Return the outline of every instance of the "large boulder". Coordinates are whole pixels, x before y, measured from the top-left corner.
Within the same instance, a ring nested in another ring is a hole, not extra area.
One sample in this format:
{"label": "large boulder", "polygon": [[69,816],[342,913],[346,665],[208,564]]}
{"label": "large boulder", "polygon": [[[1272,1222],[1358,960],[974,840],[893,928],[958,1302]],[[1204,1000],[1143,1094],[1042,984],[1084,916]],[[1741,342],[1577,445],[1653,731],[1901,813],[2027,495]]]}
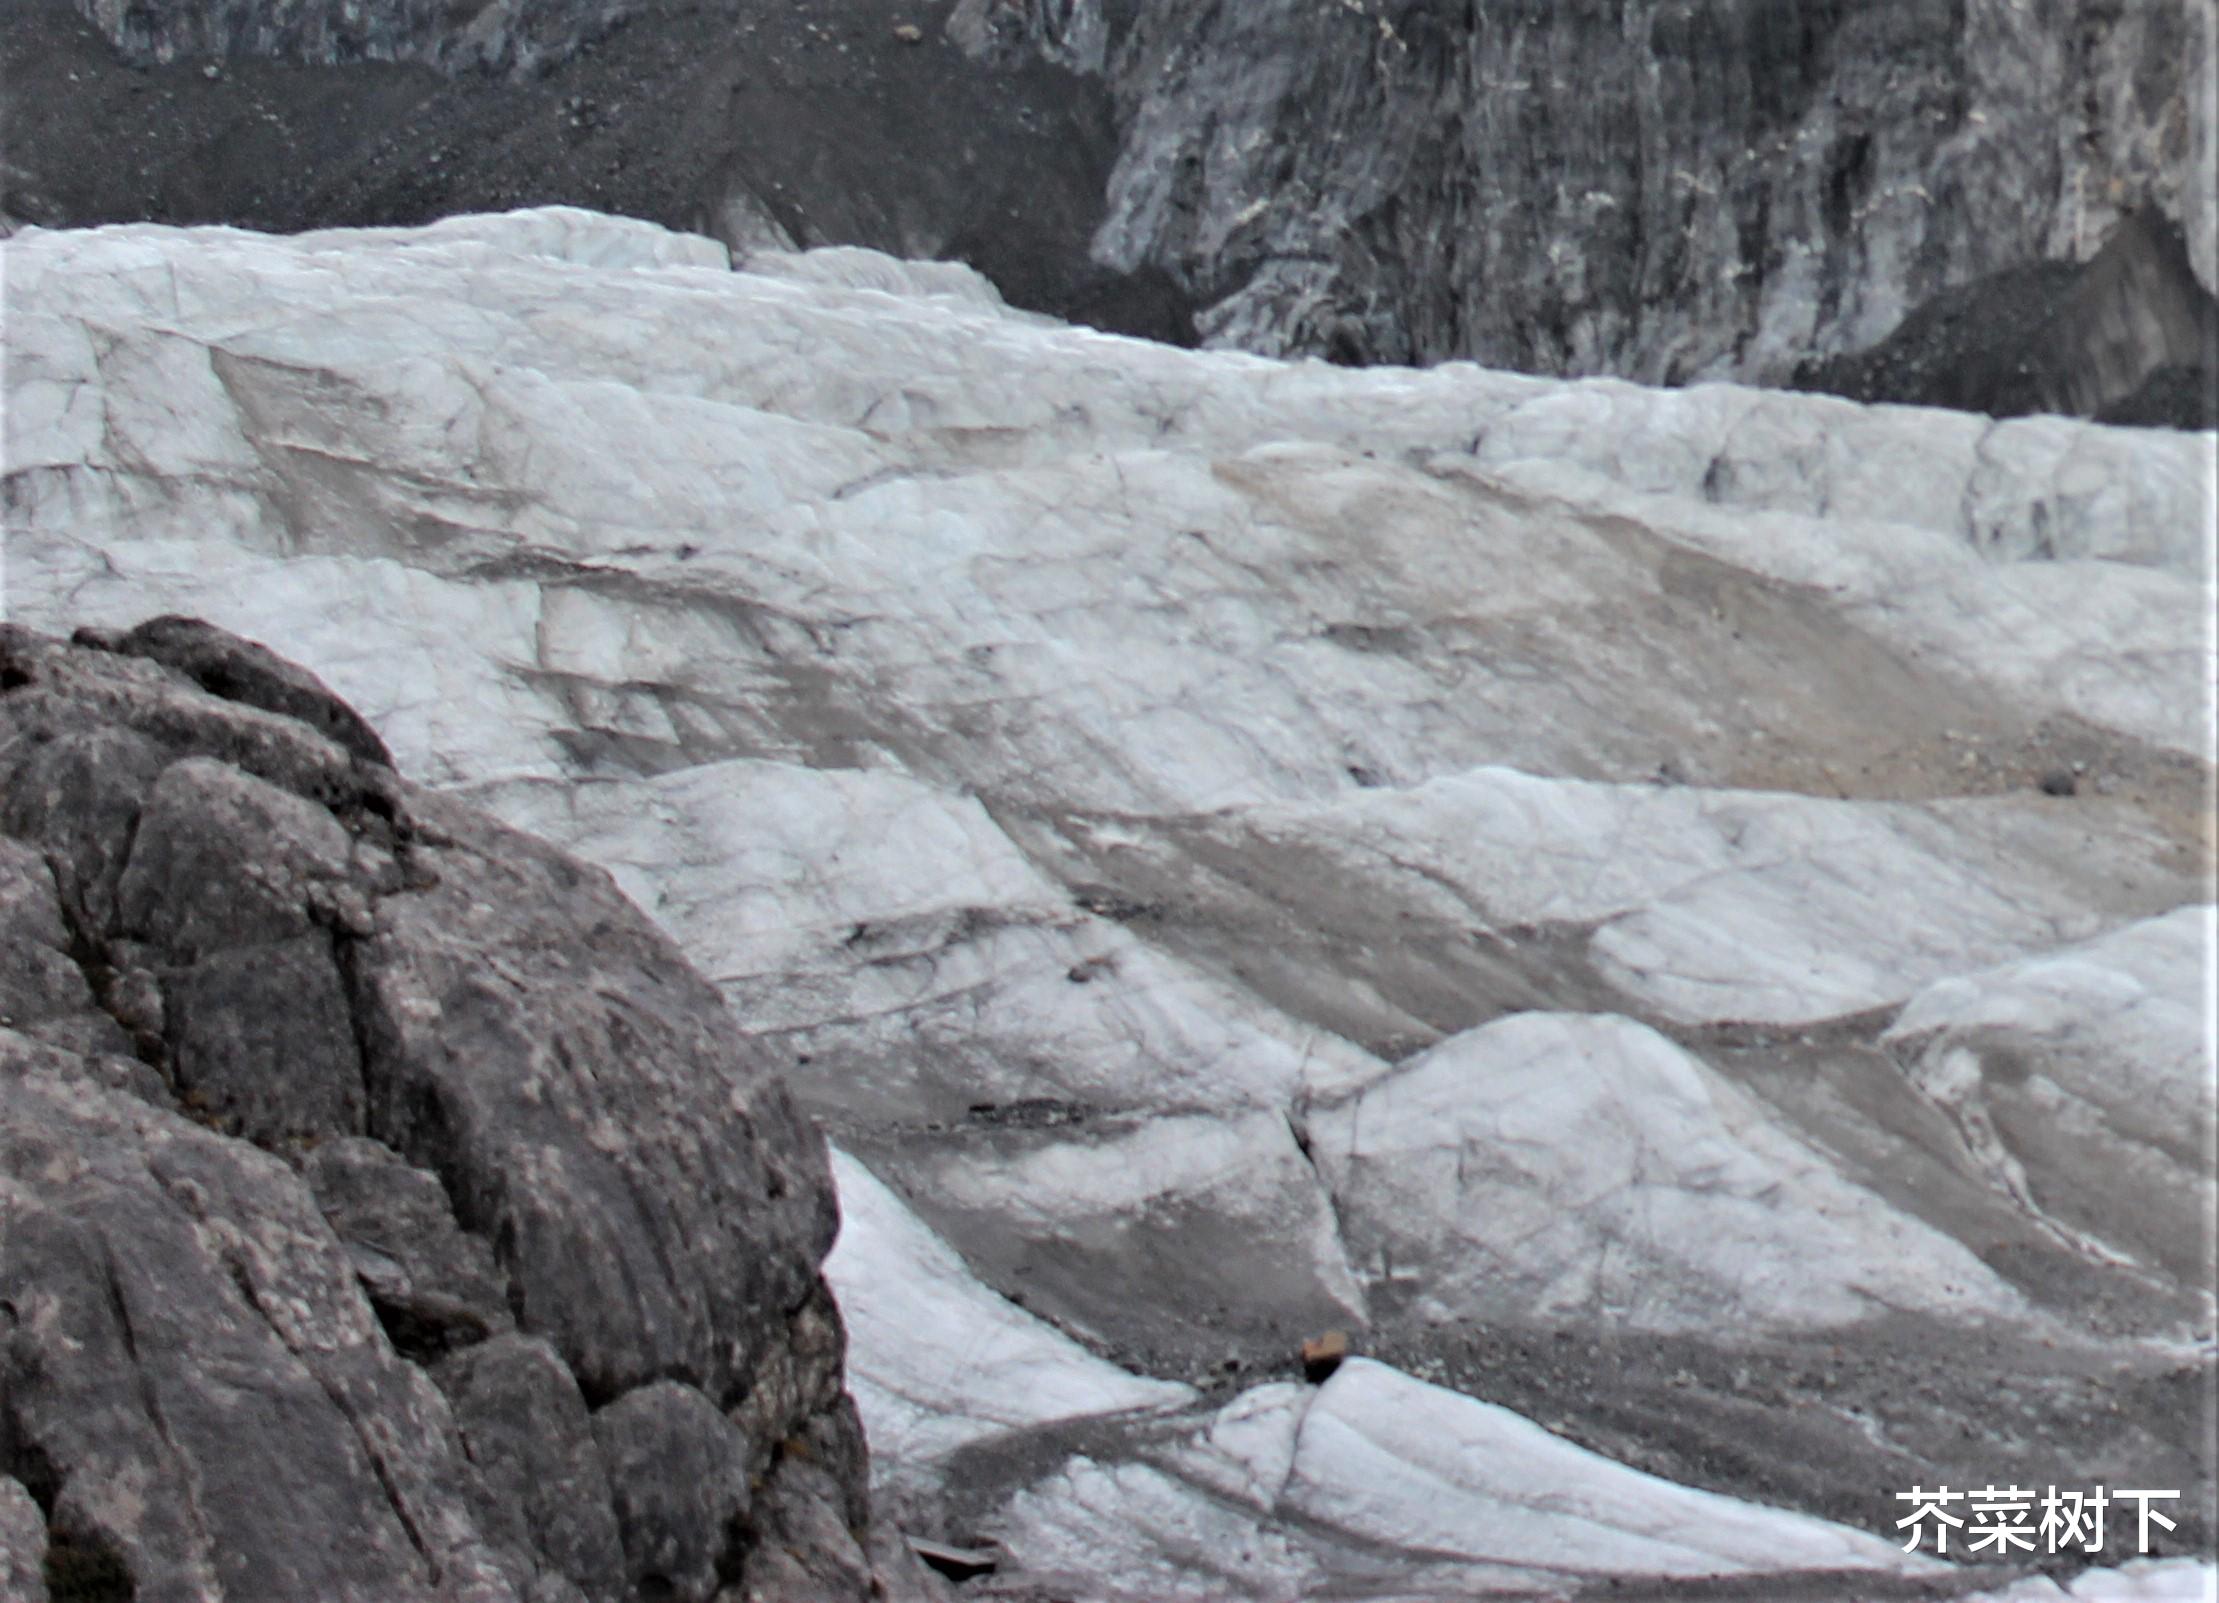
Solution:
{"label": "large boulder", "polygon": [[824,1146],[777,1080],[741,1045],[719,996],[597,870],[398,778],[369,727],[306,673],[208,625],[168,618],[67,642],[0,625],[0,1475],[9,1567],[96,1595],[340,1600],[701,1597],[745,1583],[765,1529],[806,1528],[837,1547],[818,1567],[869,1588],[861,1438],[843,1388],[840,1328],[818,1273],[837,1224]]}

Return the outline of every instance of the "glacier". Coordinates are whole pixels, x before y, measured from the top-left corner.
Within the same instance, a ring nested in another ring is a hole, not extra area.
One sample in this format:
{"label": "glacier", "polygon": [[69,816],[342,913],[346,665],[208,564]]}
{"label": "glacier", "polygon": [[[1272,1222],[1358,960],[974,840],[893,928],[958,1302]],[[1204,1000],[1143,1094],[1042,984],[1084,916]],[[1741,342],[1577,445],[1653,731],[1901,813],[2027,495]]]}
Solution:
{"label": "glacier", "polygon": [[[1125,1598],[1443,1597],[1765,1583],[1782,1596],[2204,1597],[2214,1586],[2213,437],[1876,407],[1796,394],[1520,378],[1467,365],[1359,371],[1141,344],[1012,311],[973,273],[848,250],[746,256],[653,226],[560,209],[286,238],[139,225],[6,241],[6,617],[53,631],[190,612],[305,663],[372,721],[405,768],[602,866],[684,946],[833,1138],[846,1226],[832,1261],[881,1498],[912,1533],[996,1546],[1002,1595]],[[2127,1567],[2052,1578],[1903,1551],[1895,1492],[2006,1480],[2181,1487],[2177,1544]],[[1332,1329],[1358,1354],[1312,1385],[1297,1349]]]}

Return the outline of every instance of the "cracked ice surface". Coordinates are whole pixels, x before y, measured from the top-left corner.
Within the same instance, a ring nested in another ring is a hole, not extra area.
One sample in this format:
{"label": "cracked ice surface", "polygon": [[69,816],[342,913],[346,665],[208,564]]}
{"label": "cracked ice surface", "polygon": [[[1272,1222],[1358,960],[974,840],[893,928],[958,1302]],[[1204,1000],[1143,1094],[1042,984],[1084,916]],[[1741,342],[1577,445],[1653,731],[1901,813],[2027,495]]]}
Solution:
{"label": "cracked ice surface", "polygon": [[[849,1226],[832,1262],[881,1483],[916,1529],[1003,1541],[1013,1567],[1087,1596],[1442,1596],[1768,1569],[1786,1597],[1901,1587],[1888,1490],[1939,1482],[2179,1485],[2203,1500],[2181,1542],[2210,1550],[2212,441],[2041,419],[1985,420],[1711,386],[1668,392],[1444,368],[1356,372],[1150,347],[1011,313],[967,271],[839,250],[729,264],[711,243],[573,211],[295,238],[130,227],[7,242],[6,613],[51,628],[195,611],[305,662],[376,723],[407,769],[600,862],[680,940],[835,1137]],[[1336,1327],[1370,1354],[1315,1391],[1293,1381],[1295,1344]],[[2128,1567],[2068,1582],[2078,1597],[2209,1573]],[[1945,1571],[1918,1586],[1965,1591],[2009,1579]]]}
{"label": "cracked ice surface", "polygon": [[1877,1308],[1923,1308],[1942,1314],[2023,1313],[2018,1296],[1960,1242],[1919,1224],[1852,1184],[1780,1126],[1764,1106],[1653,1030],[1622,1018],[1521,1013],[1449,1040],[1393,1070],[1343,1104],[1310,1116],[1311,1144],[1338,1200],[1352,1249],[1416,1276],[1425,1317],[1495,1317],[1520,1308],[1579,1310],[1621,1326],[1698,1329],[1721,1318],[1770,1325],[1847,1323]]}
{"label": "cracked ice surface", "polygon": [[1102,1464],[1080,1455],[1014,1505],[1013,1533],[1051,1567],[1082,1570],[1090,1553],[1107,1545],[1118,1557],[1114,1584],[1090,1596],[1207,1599],[1230,1587],[1274,1599],[1303,1598],[1338,1572],[1363,1569],[1362,1553],[1424,1555],[1417,1567],[1380,1568],[1387,1595],[1423,1596],[1424,1585],[1545,1594],[1616,1576],[1719,1577],[1782,1569],[1929,1575],[1943,1566],[1842,1526],[1680,1487],[1602,1460],[1503,1409],[1428,1385],[1384,1365],[1356,1359],[1317,1390],[1281,1384],[1248,1391],[1136,1462]]}
{"label": "cracked ice surface", "polygon": [[1548,923],[1591,926],[1590,955],[1619,986],[1675,1018],[1792,1021],[1829,1017],[1903,1000],[1928,979],[1950,974],[1984,951],[2016,955],[2098,927],[2090,882],[2130,883],[2145,871],[2142,843],[2100,841],[2008,805],[1853,803],[1774,793],[1578,783],[1482,767],[1412,788],[1302,809],[1255,809],[1251,826],[1270,840],[1350,861],[1374,877],[1405,877],[1450,898],[1487,926]]}

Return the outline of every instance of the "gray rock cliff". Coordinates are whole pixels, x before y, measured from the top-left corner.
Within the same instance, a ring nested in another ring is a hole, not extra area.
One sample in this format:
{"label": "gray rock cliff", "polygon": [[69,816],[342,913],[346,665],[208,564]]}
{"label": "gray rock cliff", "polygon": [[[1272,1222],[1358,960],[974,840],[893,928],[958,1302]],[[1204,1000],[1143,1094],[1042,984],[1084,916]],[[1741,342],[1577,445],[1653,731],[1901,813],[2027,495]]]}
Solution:
{"label": "gray rock cliff", "polygon": [[[1408,363],[1463,357],[1535,373],[1610,373],[1643,381],[1782,378],[1796,360],[1868,347],[1942,290],[2033,261],[2086,261],[2144,204],[2181,227],[2202,290],[2219,283],[2214,226],[2214,12],[2203,3],[2042,0],[1652,0],[1443,4],[1435,0],[960,0],[950,36],[989,60],[1033,52],[1110,82],[1126,134],[1095,249],[1109,265],[1165,267],[1205,303],[1200,328],[1215,342],[1266,352]],[[2182,352],[2156,351],[2124,390]]]}
{"label": "gray rock cliff", "polygon": [[750,1596],[767,1547],[808,1568],[815,1596],[860,1598],[873,1590],[862,1438],[842,1382],[842,1329],[818,1271],[836,1227],[824,1147],[780,1086],[740,1045],[719,997],[598,871],[397,778],[369,726],[301,670],[207,625],[171,618],[67,643],[0,625],[0,1536],[11,1593],[180,1599],[697,1599]]}

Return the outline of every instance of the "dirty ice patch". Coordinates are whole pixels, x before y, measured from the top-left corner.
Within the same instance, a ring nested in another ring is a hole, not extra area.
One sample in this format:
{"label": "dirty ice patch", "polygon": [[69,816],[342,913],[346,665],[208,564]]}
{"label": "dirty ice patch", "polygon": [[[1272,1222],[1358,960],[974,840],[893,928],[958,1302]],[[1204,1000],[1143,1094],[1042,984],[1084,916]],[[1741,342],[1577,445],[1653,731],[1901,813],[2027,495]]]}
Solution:
{"label": "dirty ice patch", "polygon": [[1937,1574],[1943,1566],[1849,1527],[1670,1483],[1581,1449],[1509,1410],[1430,1385],[1380,1363],[1352,1359],[1319,1390],[1279,1382],[1247,1391],[1179,1441],[1122,1461],[1077,1455],[1010,1503],[998,1538],[1034,1573],[1063,1577],[1107,1553],[1116,1563],[1092,1569],[1119,1579],[1078,1589],[1092,1599],[1292,1602],[1328,1591],[1400,1599],[1478,1594],[1562,1596],[1568,1589],[1630,1577],[1687,1579],[1793,1573]]}
{"label": "dirty ice patch", "polygon": [[842,1230],[824,1269],[847,1322],[850,1382],[870,1440],[875,1474],[886,1480],[974,1441],[1008,1430],[1070,1418],[1182,1406],[1195,1397],[1186,1386],[1137,1377],[1093,1356],[1077,1343],[991,1292],[973,1276],[961,1258],[861,1163],[835,1148],[831,1156],[842,1210]]}

